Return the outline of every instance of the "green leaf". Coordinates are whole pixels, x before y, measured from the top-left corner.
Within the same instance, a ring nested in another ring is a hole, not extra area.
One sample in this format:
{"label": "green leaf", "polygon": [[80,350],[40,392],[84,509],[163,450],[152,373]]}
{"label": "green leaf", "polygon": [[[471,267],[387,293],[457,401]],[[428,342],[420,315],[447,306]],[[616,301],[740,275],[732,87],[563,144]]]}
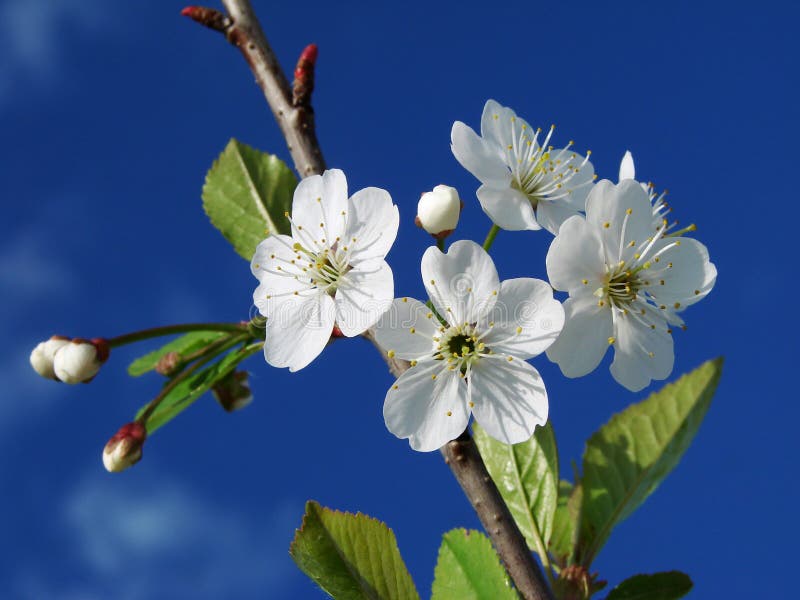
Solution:
{"label": "green leaf", "polygon": [[693,584],[689,576],[678,571],[672,571],[646,575],[638,575],[628,578],[613,589],[606,598],[606,600],[676,600],[686,595],[692,589]]}
{"label": "green leaf", "polygon": [[[210,389],[213,385],[235,370],[239,363],[261,349],[262,344],[258,343],[242,347],[229,353],[219,361],[208,367],[188,377],[179,383],[168,393],[149,417],[145,423],[148,436],[174,418]],[[146,405],[138,411],[135,419],[139,419],[146,409]]]}
{"label": "green leaf", "polygon": [[474,437],[488,470],[531,549],[537,552],[547,562],[546,550],[553,531],[553,522],[557,503],[559,475],[557,448],[551,423],[538,427],[530,440],[513,445],[504,444],[492,438],[477,423],[473,426]]}
{"label": "green leaf", "polygon": [[678,463],[695,435],[708,408],[720,378],[722,363],[721,358],[706,363],[673,383],[652,394],[644,401],[634,404],[615,416],[588,440],[583,459],[583,498],[578,552],[581,564],[589,566],[615,526],[630,515],[647,498]]}
{"label": "green leaf", "polygon": [[420,599],[415,586],[400,555],[394,534],[384,523],[360,513],[355,515],[325,508],[310,500],[306,505],[306,510],[301,528],[297,532],[289,550],[290,554],[300,569],[336,600],[405,600]]}
{"label": "green leaf", "polygon": [[454,529],[443,536],[436,567],[431,600],[518,600],[518,596],[511,586],[509,579],[489,539],[480,532],[461,529]]}
{"label": "green leaf", "polygon": [[248,261],[252,259],[257,245],[266,237],[267,232],[289,234],[290,225],[284,214],[291,209],[293,193],[298,181],[292,170],[276,156],[263,153],[232,138],[207,175],[202,194],[204,208],[212,223],[234,247],[237,253]]}
{"label": "green leaf", "polygon": [[140,376],[154,369],[160,359],[169,352],[176,352],[185,356],[201,349],[225,335],[230,335],[226,332],[216,331],[194,331],[181,336],[171,341],[162,347],[139,358],[129,365],[128,370],[129,375],[136,377]]}
{"label": "green leaf", "polygon": [[550,540],[549,549],[557,564],[563,568],[573,563],[582,499],[582,485],[575,486],[566,480],[562,480],[559,485],[559,495],[553,523],[553,533]]}

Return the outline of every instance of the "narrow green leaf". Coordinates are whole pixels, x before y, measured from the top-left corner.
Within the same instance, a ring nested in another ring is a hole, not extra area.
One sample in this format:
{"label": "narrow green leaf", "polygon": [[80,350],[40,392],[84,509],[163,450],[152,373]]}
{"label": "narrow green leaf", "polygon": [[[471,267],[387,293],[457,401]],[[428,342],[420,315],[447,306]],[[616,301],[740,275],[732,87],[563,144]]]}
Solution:
{"label": "narrow green leaf", "polygon": [[488,538],[480,532],[455,529],[444,535],[440,548],[436,567],[431,600],[517,600],[518,596],[512,587],[507,574]]}
{"label": "narrow green leaf", "polygon": [[677,600],[687,594],[694,586],[688,575],[678,571],[671,571],[645,575],[638,575],[628,578],[613,589],[606,598],[606,600]]}
{"label": "narrow green leaf", "polygon": [[[212,387],[216,383],[233,371],[244,360],[261,349],[261,344],[252,344],[232,351],[216,363],[199,371],[178,384],[172,389],[148,418],[146,424],[148,436],[181,413]],[[137,420],[146,409],[146,405],[137,412],[136,418]]]}
{"label": "narrow green leaf", "polygon": [[216,331],[195,331],[183,335],[171,341],[162,347],[139,358],[129,365],[128,370],[129,375],[136,377],[144,374],[154,369],[160,359],[169,352],[176,352],[185,355],[192,353],[201,349],[225,335],[230,335],[226,332]]}
{"label": "narrow green leaf", "polygon": [[614,527],[633,512],[647,498],[678,463],[694,437],[709,406],[721,374],[722,358],[706,363],[673,383],[652,394],[644,401],[634,404],[615,416],[588,440],[583,459],[583,498],[578,552],[581,564],[590,565]]}
{"label": "narrow green leaf", "polygon": [[504,444],[490,437],[477,423],[473,425],[474,437],[488,470],[531,549],[537,552],[543,560],[547,562],[546,550],[553,531],[553,522],[557,503],[559,478],[557,449],[552,427],[549,422],[545,426],[536,428],[534,436],[528,441],[513,445]]}
{"label": "narrow green leaf", "polygon": [[289,550],[290,554],[300,569],[336,600],[418,600],[419,596],[399,552],[394,534],[384,523],[360,513],[355,515],[325,508],[310,500],[306,505],[306,510],[301,528],[297,532]]}
{"label": "narrow green leaf", "polygon": [[578,526],[580,515],[582,499],[582,489],[581,485],[575,486],[566,480],[562,480],[559,485],[559,496],[553,524],[553,533],[550,540],[549,549],[556,563],[563,568],[573,563],[575,546],[577,540]]}
{"label": "narrow green leaf", "polygon": [[282,161],[275,156],[261,152],[232,138],[207,175],[202,194],[204,208],[213,225],[218,228],[239,254],[248,261],[252,259],[257,245],[266,237],[267,232],[289,234],[290,225],[284,214],[291,209],[293,192],[298,182],[292,170]]}

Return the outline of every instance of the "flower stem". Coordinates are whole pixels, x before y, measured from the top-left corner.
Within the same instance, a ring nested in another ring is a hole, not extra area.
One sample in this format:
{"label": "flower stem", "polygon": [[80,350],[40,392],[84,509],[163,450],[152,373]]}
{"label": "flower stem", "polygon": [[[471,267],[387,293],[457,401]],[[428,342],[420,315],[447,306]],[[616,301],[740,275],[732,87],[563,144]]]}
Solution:
{"label": "flower stem", "polygon": [[445,252],[445,242],[444,238],[437,238],[436,243],[437,247],[440,251]]}
{"label": "flower stem", "polygon": [[247,330],[247,325],[243,325],[239,323],[194,323],[192,324],[180,324],[151,328],[117,336],[108,340],[109,347],[117,347],[151,338],[196,331],[214,331],[243,332]]}
{"label": "flower stem", "polygon": [[484,250],[488,251],[491,247],[500,229],[496,224],[493,224],[484,241],[483,246]]}

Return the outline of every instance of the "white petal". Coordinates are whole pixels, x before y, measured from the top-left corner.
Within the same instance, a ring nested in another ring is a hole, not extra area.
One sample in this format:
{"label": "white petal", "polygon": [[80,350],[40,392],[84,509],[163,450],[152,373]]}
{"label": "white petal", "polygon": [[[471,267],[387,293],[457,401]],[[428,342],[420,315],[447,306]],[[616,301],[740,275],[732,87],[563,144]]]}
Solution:
{"label": "white petal", "polygon": [[337,169],[328,169],[321,175],[313,175],[302,179],[295,190],[292,207],[293,237],[299,241],[303,241],[304,235],[298,235],[297,226],[302,227],[306,235],[316,240],[326,239],[326,243],[332,243],[335,238],[341,236],[345,228],[345,213],[348,209],[347,194],[347,183],[344,173]]}
{"label": "white petal", "polygon": [[314,296],[303,298],[290,297],[275,307],[265,325],[266,337],[264,348],[265,358],[270,365],[277,367],[289,367],[290,371],[296,371],[304,367],[320,354],[330,338],[334,323],[335,311],[333,299],[328,294],[315,294]]}
{"label": "white petal", "polygon": [[385,398],[383,413],[387,428],[399,438],[408,438],[412,448],[419,451],[433,451],[459,436],[466,428],[470,417],[466,399],[467,387],[457,371],[442,370],[441,361],[430,360],[419,364],[406,371],[388,391]]}
{"label": "white petal", "polygon": [[486,102],[483,111],[481,121],[481,136],[488,142],[492,143],[502,149],[518,141],[522,134],[523,129],[527,130],[530,140],[534,131],[525,120],[517,116],[512,109],[503,106],[491,99]]}
{"label": "white petal", "polygon": [[672,371],[674,360],[673,340],[664,323],[652,330],[648,324],[634,318],[633,313],[622,315],[617,319],[615,328],[616,340],[614,344],[615,355],[610,371],[615,380],[632,392],[639,391],[648,385],[652,379],[661,380],[667,378]]}
{"label": "white petal", "polygon": [[316,295],[317,291],[312,291],[312,286],[306,275],[297,267],[290,262],[298,257],[290,248],[293,242],[291,237],[283,235],[271,235],[260,243],[251,262],[251,271],[258,279],[260,284],[253,293],[253,301],[261,314],[268,318],[282,304],[287,301],[295,304],[307,298],[309,294]]}
{"label": "white petal", "polygon": [[[481,340],[497,354],[507,354],[522,359],[531,358],[544,352],[558,336],[564,324],[564,311],[561,303],[554,299],[552,288],[546,282],[531,278],[503,280],[495,306],[479,327],[480,331],[490,330]],[[487,327],[489,322],[493,323],[493,327]]]}
{"label": "white petal", "polygon": [[568,298],[564,304],[565,316],[565,325],[560,335],[546,352],[549,359],[558,364],[563,374],[571,378],[581,377],[591,372],[599,365],[609,346],[609,339],[613,334],[611,313],[608,306],[598,307],[598,299],[590,294]]}
{"label": "white petal", "polygon": [[[652,236],[652,210],[648,195],[635,180],[625,180],[616,185],[607,180],[603,180],[594,186],[587,199],[586,206],[586,220],[600,235],[604,247],[606,259],[609,264],[615,264],[621,260],[630,261],[639,246]],[[635,242],[632,248],[630,242]]]}
{"label": "white petal", "polygon": [[[654,256],[658,254],[659,261],[650,260],[651,266],[648,276],[651,284],[647,289],[657,301],[671,309],[680,309],[690,305],[705,297],[711,290],[715,284],[717,273],[715,265],[710,262],[707,248],[703,244],[692,238],[672,238],[668,237],[657,241],[649,255]],[[658,253],[664,248],[664,253]]]}
{"label": "white petal", "polygon": [[490,144],[482,139],[469,127],[461,122],[455,122],[451,131],[451,149],[458,162],[484,184],[490,184],[500,187],[510,185],[511,175],[503,159],[500,147]]}
{"label": "white petal", "polygon": [[620,182],[626,179],[635,179],[635,167],[633,158],[630,151],[626,151],[620,164],[618,180]]}
{"label": "white petal", "polygon": [[381,318],[375,327],[375,336],[380,346],[386,351],[393,351],[398,358],[409,360],[417,360],[427,356],[432,356],[436,345],[432,340],[433,336],[437,334],[439,323],[429,307],[417,300],[410,298],[399,298],[394,300],[390,308]]}
{"label": "white petal", "polygon": [[537,230],[541,228],[535,217],[533,209],[527,197],[517,190],[507,187],[503,188],[491,187],[483,184],[476,193],[482,208],[494,223],[503,229],[512,231],[525,230]]}
{"label": "white petal", "polygon": [[369,187],[356,192],[348,202],[350,214],[348,218],[348,225],[344,234],[343,244],[352,246],[350,264],[355,266],[362,262],[377,258],[383,259],[396,239],[399,223],[398,207],[394,205],[388,192],[379,188]]}
{"label": "white petal", "polygon": [[605,281],[606,267],[602,246],[596,231],[590,226],[582,216],[574,216],[562,224],[561,228],[551,244],[546,258],[547,274],[551,284],[555,289],[569,292],[572,296],[585,290],[591,292],[603,286]]}
{"label": "white petal", "polygon": [[[551,201],[555,203],[572,207],[576,212],[585,210],[586,199],[593,186],[594,176],[594,169],[591,161],[584,162],[584,157],[570,148],[565,148],[558,150],[554,150],[550,152],[551,157],[548,163],[553,170],[548,170],[544,175],[543,185],[550,187],[562,182],[562,187],[556,188],[555,195],[560,197]],[[562,195],[566,191],[567,195]]]}
{"label": "white petal", "polygon": [[476,243],[468,240],[461,240],[452,244],[445,255],[436,247],[429,247],[422,257],[421,270],[424,284],[429,296],[440,315],[450,323],[459,325],[476,322],[493,308],[500,285],[497,271],[488,253]]}
{"label": "white petal", "polygon": [[557,235],[562,224],[568,219],[579,214],[578,210],[564,203],[560,200],[552,201],[543,201],[539,201],[536,213],[536,219],[540,226],[555,235]]}
{"label": "white petal", "polygon": [[335,295],[336,313],[336,322],[343,334],[348,337],[359,335],[374,325],[391,306],[394,295],[393,275],[390,266],[382,260],[378,267],[367,270],[355,268],[348,272],[341,278]]}
{"label": "white petal", "polygon": [[470,399],[474,404],[472,410],[476,420],[490,436],[507,444],[518,443],[529,439],[533,434],[536,425],[545,425],[548,415],[548,398],[543,382],[537,370],[524,361],[514,358],[509,362],[506,357],[499,356],[494,359],[484,359],[475,364],[469,375]]}

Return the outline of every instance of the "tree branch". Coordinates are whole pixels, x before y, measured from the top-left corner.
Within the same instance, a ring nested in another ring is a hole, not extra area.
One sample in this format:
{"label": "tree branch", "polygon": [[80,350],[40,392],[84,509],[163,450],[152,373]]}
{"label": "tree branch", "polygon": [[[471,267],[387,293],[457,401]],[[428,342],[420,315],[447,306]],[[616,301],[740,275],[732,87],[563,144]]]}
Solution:
{"label": "tree branch", "polygon": [[[224,32],[228,40],[240,50],[247,61],[282,131],[298,171],[302,177],[323,172],[326,166],[314,130],[313,111],[310,104],[310,90],[301,90],[300,101],[294,105],[292,91],[284,74],[260,27],[249,0],[222,0],[229,16],[220,15],[225,21],[214,15],[206,22],[184,12],[207,26]],[[517,589],[525,600],[552,600],[552,595],[541,571],[491,477],[471,436],[466,432],[443,447],[441,452],[485,528]],[[387,357],[370,331],[363,336],[374,344],[386,361],[390,371],[398,377],[409,368],[409,362]],[[309,66],[312,70],[316,52],[315,47],[309,64],[309,50],[305,50],[297,67],[305,69],[304,77],[311,77],[300,83],[313,88],[313,73],[308,75]]]}
{"label": "tree branch", "polygon": [[316,135],[313,112],[308,102],[294,106],[291,87],[265,37],[249,0],[222,0],[229,15],[201,7],[187,7],[181,13],[212,29],[222,32],[230,43],[239,49],[249,66],[271,109],[285,139],[297,171],[301,177],[323,172],[325,165]]}

